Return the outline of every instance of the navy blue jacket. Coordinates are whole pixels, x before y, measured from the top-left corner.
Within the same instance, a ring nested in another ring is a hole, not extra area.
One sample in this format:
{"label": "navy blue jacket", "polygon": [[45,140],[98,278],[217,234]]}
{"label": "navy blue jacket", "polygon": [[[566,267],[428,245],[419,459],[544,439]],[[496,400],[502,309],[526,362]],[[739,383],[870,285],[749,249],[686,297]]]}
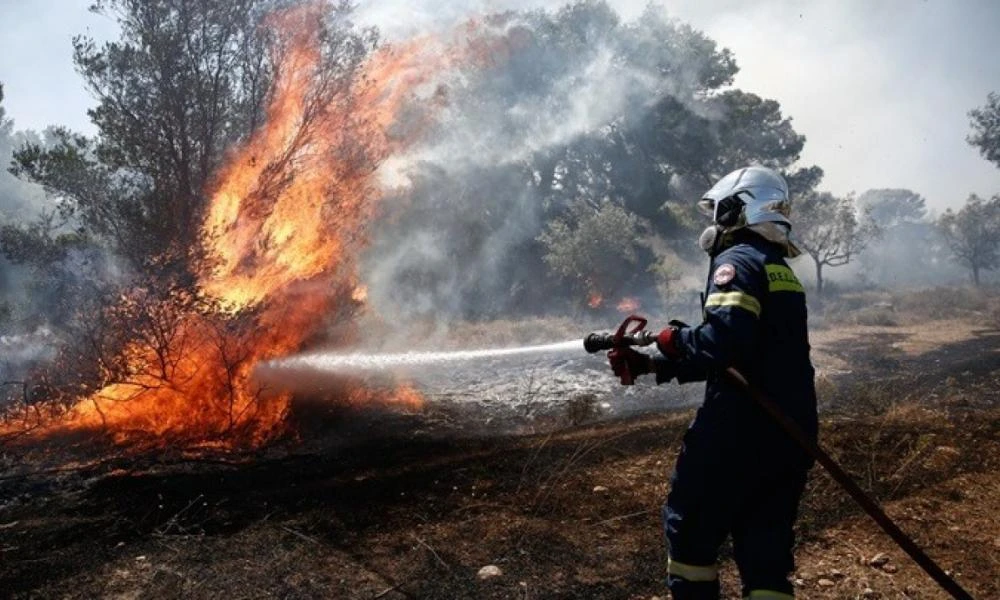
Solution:
{"label": "navy blue jacket", "polygon": [[721,369],[733,366],[770,398],[810,436],[815,437],[817,430],[816,400],[813,368],[809,356],[806,301],[803,286],[785,261],[783,248],[749,231],[737,232],[733,243],[713,257],[704,296],[703,321],[699,326],[680,328],[677,346],[681,354],[678,378],[680,382],[707,379],[705,400],[691,429],[715,438],[737,452],[748,449],[747,442],[779,452],[790,452],[808,462],[794,443],[748,395],[722,378]]}

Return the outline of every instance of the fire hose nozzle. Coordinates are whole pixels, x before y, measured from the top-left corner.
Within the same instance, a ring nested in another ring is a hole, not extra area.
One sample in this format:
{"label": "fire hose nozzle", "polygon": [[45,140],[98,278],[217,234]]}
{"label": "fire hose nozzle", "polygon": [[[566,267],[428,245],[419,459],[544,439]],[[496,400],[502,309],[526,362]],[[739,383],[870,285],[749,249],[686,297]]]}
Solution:
{"label": "fire hose nozzle", "polygon": [[641,346],[647,346],[655,342],[656,336],[650,332],[646,331],[639,331],[637,332],[623,335],[619,337],[617,334],[609,332],[596,332],[588,334],[583,341],[585,351],[589,353],[594,353],[606,350],[610,350],[616,347]]}

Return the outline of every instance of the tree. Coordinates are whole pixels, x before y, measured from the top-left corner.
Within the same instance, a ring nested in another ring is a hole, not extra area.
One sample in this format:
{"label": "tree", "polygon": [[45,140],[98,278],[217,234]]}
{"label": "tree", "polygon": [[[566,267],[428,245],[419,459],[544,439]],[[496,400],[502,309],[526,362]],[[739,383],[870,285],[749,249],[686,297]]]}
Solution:
{"label": "tree", "polygon": [[544,261],[556,275],[568,281],[580,294],[581,300],[586,296],[592,305],[599,305],[605,299],[621,293],[625,283],[636,275],[639,219],[617,204],[606,201],[596,207],[584,202],[576,203],[566,217],[553,220],[539,237],[546,250]]}
{"label": "tree", "polygon": [[[927,218],[926,201],[919,193],[906,189],[870,189],[858,196],[858,206],[862,212],[867,211],[881,231],[881,235],[866,250],[861,259],[863,276],[882,285],[915,284],[928,285],[939,283],[950,275],[949,259],[945,254],[943,241],[934,222]],[[922,269],[913,269],[912,252],[915,247],[920,247]]]}
{"label": "tree", "polygon": [[1000,167],[1000,94],[993,92],[988,95],[986,106],[971,110],[969,114],[971,121],[972,133],[966,138],[969,144],[979,148],[981,155],[987,160]]}
{"label": "tree", "polygon": [[1000,194],[987,201],[972,193],[964,206],[956,212],[949,208],[938,220],[938,226],[950,250],[957,261],[970,269],[974,285],[979,286],[981,270],[994,270],[1000,261]]}
{"label": "tree", "polygon": [[867,212],[858,213],[854,197],[850,195],[839,198],[828,192],[812,192],[799,199],[794,209],[793,241],[814,261],[818,295],[823,293],[823,267],[834,267],[846,265],[858,255],[880,231]]}
{"label": "tree", "polygon": [[[0,220],[8,221],[25,218],[38,211],[34,210],[43,196],[38,186],[33,186],[14,177],[4,168],[0,168]],[[37,135],[32,132],[16,132],[14,120],[7,116],[6,111],[3,105],[4,91],[2,83],[0,83],[0,166],[5,167],[10,163],[14,149],[26,140],[37,139]]]}
{"label": "tree", "polygon": [[19,177],[41,184],[62,202],[64,210],[79,217],[82,225],[109,243],[116,252],[131,259],[139,271],[163,266],[184,269],[191,249],[195,248],[206,188],[227,147],[250,132],[260,122],[274,67],[270,35],[263,23],[265,11],[275,5],[274,0],[98,0],[91,10],[115,17],[121,30],[121,39],[100,46],[92,39],[80,36],[73,39],[74,63],[98,105],[88,112],[100,134],[93,140],[62,129],[56,131],[54,143],[47,148],[31,143],[15,154],[14,171]]}
{"label": "tree", "polygon": [[886,229],[907,223],[912,223],[923,219],[926,214],[925,199],[916,192],[906,189],[872,189],[864,192],[858,198],[858,205],[861,210],[869,212],[873,220],[881,227]]}
{"label": "tree", "polygon": [[[233,412],[234,386],[245,384],[251,350],[270,346],[258,338],[268,332],[240,311],[211,300],[199,285],[198,272],[208,258],[201,248],[203,215],[228,146],[251,135],[273,99],[291,97],[281,108],[292,114],[278,156],[247,159],[263,170],[242,200],[254,202],[255,217],[273,210],[276,194],[299,175],[300,157],[308,151],[341,160],[364,172],[371,141],[361,133],[349,137],[350,148],[318,148],[313,144],[333,115],[354,115],[337,109],[357,99],[353,91],[368,84],[355,76],[375,40],[372,33],[358,31],[343,18],[347,3],[328,1],[301,3],[300,9],[265,14],[268,9],[293,5],[285,0],[98,0],[96,9],[117,16],[122,39],[99,47],[85,38],[74,39],[76,65],[98,104],[89,114],[99,131],[93,139],[57,127],[44,142],[27,143],[15,154],[12,173],[45,187],[59,209],[37,224],[16,223],[0,228],[0,251],[30,268],[64,268],[59,281],[74,283],[69,274],[87,280],[89,253],[98,244],[131,261],[123,276],[87,295],[70,288],[55,296],[83,317],[57,324],[63,349],[50,374],[66,373],[67,398],[111,384],[129,384],[135,391],[127,400],[157,402],[161,391],[179,399],[214,401],[213,389],[227,388],[230,429],[237,419]],[[331,185],[314,193],[331,204],[342,195]],[[99,324],[101,345],[81,331]],[[193,374],[210,374],[211,382],[197,380]],[[96,306],[111,316],[101,323]],[[281,63],[283,78],[272,77]]]}
{"label": "tree", "polygon": [[[115,17],[121,29],[121,39],[101,45],[86,37],[74,37],[74,62],[98,105],[88,112],[99,133],[93,140],[59,128],[49,148],[30,143],[15,154],[14,172],[20,177],[43,185],[82,226],[131,262],[138,272],[155,271],[183,278],[197,259],[202,219],[215,174],[230,146],[249,135],[263,120],[263,112],[273,94],[272,83],[278,63],[295,52],[293,36],[277,36],[267,20],[275,9],[289,6],[285,0],[98,0],[93,10]],[[322,25],[319,65],[311,73],[311,87],[302,100],[315,116],[331,96],[349,85],[355,72],[375,42],[374,32],[354,30],[344,19],[348,3],[317,2],[314,9],[297,13]],[[308,118],[298,126],[303,133],[309,126]],[[308,29],[304,23],[289,28]]]}
{"label": "tree", "polygon": [[[550,253],[538,240],[557,222],[575,232],[581,202],[596,211],[607,201],[644,222],[658,244],[636,244],[634,266],[642,273],[650,263],[677,264],[664,258],[697,253],[691,230],[702,223],[692,199],[727,171],[753,162],[792,171],[804,144],[778,102],[729,87],[737,71],[735,57],[704,33],[668,17],[662,8],[651,4],[638,20],[624,23],[606,1],[583,0],[556,10],[513,11],[489,17],[490,28],[470,37],[470,45],[487,58],[459,67],[462,76],[449,78],[440,126],[430,132],[421,163],[410,166],[405,202],[382,203],[394,211],[390,224],[381,223],[372,255],[389,258],[380,262],[379,277],[392,282],[392,289],[373,296],[400,299],[393,311],[406,311],[432,297],[435,314],[474,311],[488,305],[490,316],[552,305],[555,298],[575,301],[581,294],[575,279],[548,277],[553,267],[540,258]],[[803,174],[818,180],[818,167]],[[427,205],[437,208],[431,219]]]}

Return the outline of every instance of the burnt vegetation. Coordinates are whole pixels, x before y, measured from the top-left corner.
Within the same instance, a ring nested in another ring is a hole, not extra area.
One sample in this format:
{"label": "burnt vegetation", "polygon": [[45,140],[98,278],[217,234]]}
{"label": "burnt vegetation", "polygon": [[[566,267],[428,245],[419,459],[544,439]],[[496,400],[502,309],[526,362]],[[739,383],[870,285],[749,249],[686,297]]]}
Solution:
{"label": "burnt vegetation", "polygon": [[[976,286],[997,261],[997,202],[971,197],[964,207],[931,221],[917,192],[879,189],[841,198],[820,190],[823,169],[797,162],[805,142],[777,101],[732,87],[737,58],[708,37],[652,7],[636,22],[624,23],[606,3],[586,0],[552,11],[509,12],[489,18],[463,51],[474,56],[428,98],[415,95],[388,135],[419,131],[420,157],[406,172],[408,185],[382,199],[386,218],[368,228],[371,245],[362,257],[372,303],[379,311],[422,320],[472,320],[610,312],[624,298],[648,311],[673,310],[691,294],[677,282],[702,259],[691,242],[700,224],[689,199],[724,173],[750,162],[784,171],[797,206],[796,235],[811,264],[818,297],[852,285],[850,278],[829,291],[827,269],[854,263],[859,286],[955,283],[953,257],[968,269]],[[275,71],[294,51],[276,29],[289,3],[260,0],[196,2],[107,0],[93,7],[120,23],[120,39],[102,44],[82,36],[74,39],[74,62],[97,105],[89,113],[98,133],[91,138],[56,126],[42,133],[15,132],[12,120],[0,114],[0,147],[11,157],[10,172],[3,174],[6,207],[31,197],[38,210],[5,213],[0,235],[7,285],[3,316],[7,333],[24,336],[26,347],[41,327],[55,339],[8,367],[10,380],[41,380],[66,398],[114,380],[103,344],[90,353],[75,350],[95,313],[104,327],[149,344],[151,356],[163,355],[143,328],[158,315],[106,309],[116,298],[197,298],[202,307],[212,304],[199,288],[198,274],[210,269],[202,228],[207,202],[228,152],[262,126],[275,95]],[[327,3],[311,18],[323,20],[319,63],[303,76],[312,79],[296,138],[266,170],[248,202],[256,214],[267,214],[276,194],[292,180],[332,97],[343,97],[337,108],[350,114],[354,92],[365,89],[362,64],[379,44],[376,32],[354,28],[346,3]],[[973,111],[971,141],[989,157],[993,103]],[[365,139],[335,150],[347,171],[371,159]],[[893,262],[900,248],[920,239],[927,267],[915,270]],[[58,354],[58,373],[46,372],[47,359]],[[491,140],[468,153],[470,139]],[[67,371],[79,382],[63,386]]]}
{"label": "burnt vegetation", "polygon": [[[322,447],[231,462],[201,458],[119,457],[64,473],[9,473],[0,482],[9,503],[2,509],[6,558],[0,579],[16,598],[36,594],[69,597],[135,593],[156,598],[279,595],[286,597],[495,598],[541,597],[646,598],[662,594],[663,552],[658,512],[680,439],[691,416],[687,411],[607,423],[584,422],[571,429],[514,438],[415,434],[414,420],[434,420],[432,409],[416,417],[364,411],[329,421]],[[899,334],[858,330],[835,346],[858,370],[821,388],[826,407],[821,442],[865,489],[885,505],[890,514],[978,598],[997,594],[990,554],[970,549],[993,543],[998,446],[996,377],[1000,364],[980,351],[1000,344],[997,328],[978,328],[973,338],[918,355],[882,352]],[[799,527],[797,586],[803,598],[941,597],[928,579],[883,537],[828,476],[816,468],[804,498]],[[490,581],[477,580],[477,571],[486,564],[499,565],[504,575]],[[732,590],[737,574],[727,565],[722,580]],[[889,359],[896,361],[889,377],[874,362]]]}
{"label": "burnt vegetation", "polygon": [[[93,137],[55,126],[42,132],[20,131],[0,106],[0,276],[0,330],[8,352],[0,363],[0,596],[33,597],[530,598],[649,598],[664,593],[659,504],[690,412],[661,406],[638,417],[606,420],[598,394],[575,390],[554,408],[534,399],[534,379],[523,390],[521,436],[495,436],[489,416],[455,402],[408,412],[356,407],[339,389],[276,409],[267,390],[245,386],[255,360],[255,332],[279,330],[295,320],[227,306],[201,287],[199,276],[214,269],[204,218],[227,160],[267,122],[284,63],[296,50],[280,31],[280,17],[300,4],[283,0],[100,0],[93,7],[120,23],[121,39],[105,43],[78,36],[72,46],[82,85],[95,97]],[[530,332],[554,339],[582,319],[610,319],[625,296],[644,313],[690,314],[694,290],[683,279],[705,261],[693,242],[703,223],[690,200],[728,171],[752,162],[779,169],[791,184],[796,240],[805,253],[796,268],[813,286],[810,309],[819,339],[825,444],[840,462],[980,598],[998,596],[995,557],[969,548],[997,546],[997,491],[1000,302],[992,273],[1000,260],[1000,197],[977,197],[934,217],[919,191],[896,187],[840,196],[822,190],[822,166],[800,164],[805,140],[777,101],[733,86],[738,56],[653,5],[635,22],[624,22],[605,1],[582,0],[552,10],[506,11],[471,25],[448,75],[407,94],[404,108],[377,138],[406,165],[397,172],[381,163],[373,138],[346,138],[322,159],[345,172],[386,175],[376,215],[352,240],[366,287],[361,301],[353,281],[321,281],[291,299],[290,308],[318,293],[337,299],[301,343],[355,340],[362,305],[407,322],[414,337],[434,337],[445,322],[455,325],[458,348],[471,339],[516,344]],[[863,516],[817,469],[802,509],[797,586],[813,598],[935,598],[927,580],[868,525]],[[319,32],[300,118],[284,152],[267,162],[247,204],[255,215],[270,215],[277,195],[300,178],[333,109],[351,116],[375,84],[364,66],[381,51],[402,52],[352,24],[350,2],[317,2],[306,16]],[[998,166],[998,100],[995,93],[971,112],[969,142]],[[105,415],[126,413],[155,391],[154,420],[130,420],[128,430],[109,426]],[[43,439],[32,435],[83,410],[98,424]],[[198,428],[174,426],[165,416],[180,407],[207,411]],[[272,240],[262,238],[238,268],[250,273]],[[489,563],[505,574],[480,582],[476,572]],[[922,264],[900,258],[919,243]],[[964,338],[935,338],[958,323]],[[345,214],[330,211],[330,229],[340,227]]]}

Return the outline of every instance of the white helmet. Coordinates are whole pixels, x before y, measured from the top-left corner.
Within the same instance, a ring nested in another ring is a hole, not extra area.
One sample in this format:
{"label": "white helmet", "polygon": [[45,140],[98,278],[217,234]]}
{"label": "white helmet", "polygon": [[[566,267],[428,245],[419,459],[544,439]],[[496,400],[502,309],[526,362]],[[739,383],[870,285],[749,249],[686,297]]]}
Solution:
{"label": "white helmet", "polygon": [[705,213],[712,216],[715,223],[728,228],[740,225],[753,225],[765,222],[777,222],[792,226],[787,218],[790,207],[788,187],[783,177],[774,170],[759,166],[750,166],[732,172],[721,179],[703,195],[698,207]]}

